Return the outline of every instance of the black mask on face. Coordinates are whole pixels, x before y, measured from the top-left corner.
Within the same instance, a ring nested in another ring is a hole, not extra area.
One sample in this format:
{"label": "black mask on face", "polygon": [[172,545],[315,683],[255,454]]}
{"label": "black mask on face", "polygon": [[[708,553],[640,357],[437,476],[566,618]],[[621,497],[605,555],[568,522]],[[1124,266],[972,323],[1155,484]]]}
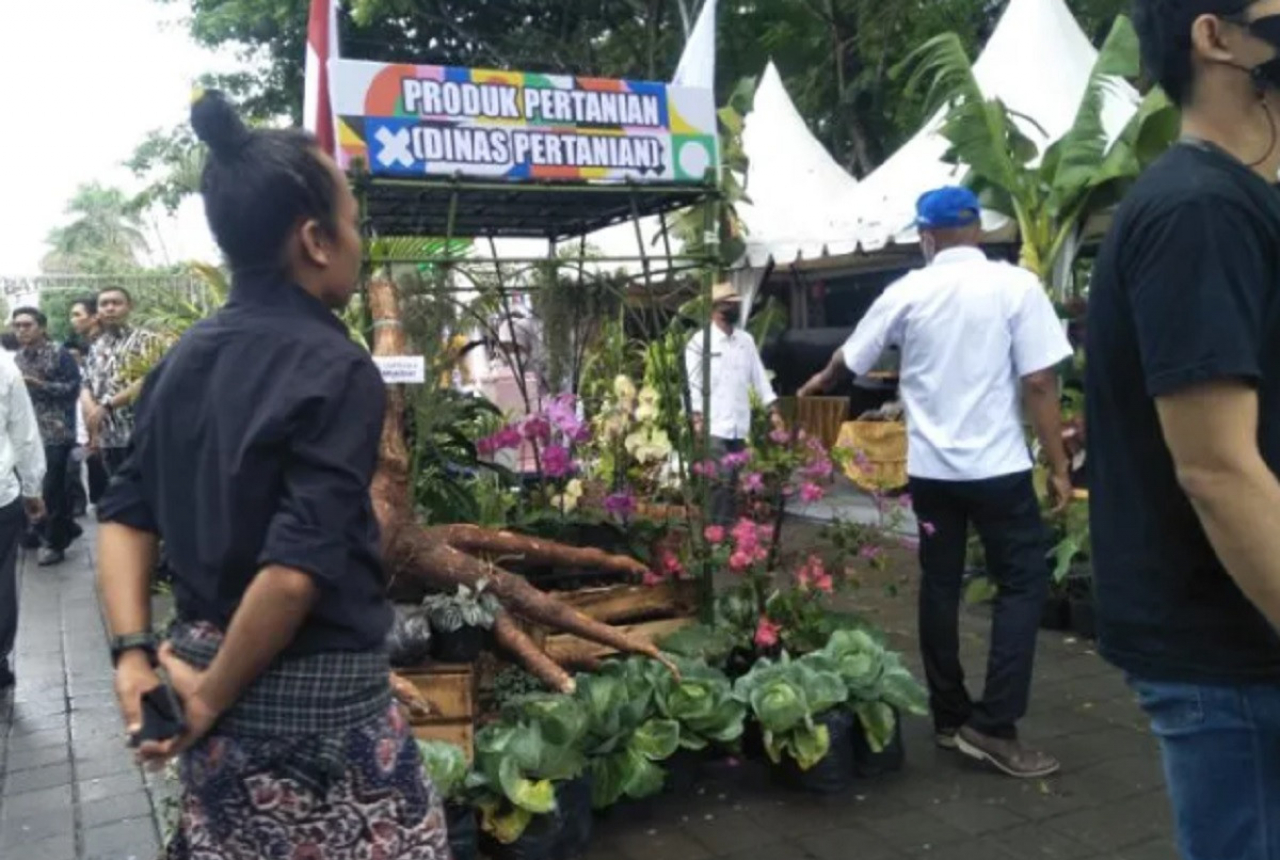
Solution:
{"label": "black mask on face", "polygon": [[741,311],[739,307],[735,306],[726,306],[720,309],[720,313],[725,322],[732,326],[736,326],[739,322],[741,318]]}
{"label": "black mask on face", "polygon": [[1247,28],[1252,35],[1277,49],[1277,56],[1248,70],[1257,87],[1261,90],[1265,89],[1280,90],[1280,14],[1263,17],[1248,23]]}

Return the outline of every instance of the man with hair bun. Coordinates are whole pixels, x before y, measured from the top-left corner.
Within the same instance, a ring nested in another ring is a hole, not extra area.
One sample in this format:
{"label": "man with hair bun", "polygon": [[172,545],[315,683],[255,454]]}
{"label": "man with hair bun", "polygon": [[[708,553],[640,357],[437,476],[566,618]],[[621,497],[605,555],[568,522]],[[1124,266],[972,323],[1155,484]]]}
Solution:
{"label": "man with hair bun", "polygon": [[1100,252],[1091,285],[1087,335],[1087,431],[1090,447],[1092,552],[1101,654],[1126,672],[1160,740],[1184,860],[1273,860],[1280,857],[1280,470],[1280,201],[1274,185],[1280,167],[1280,0],[1136,0],[1134,19],[1145,67],[1182,110],[1182,139],[1142,176],[1120,207]]}
{"label": "man with hair bun", "polygon": [[[147,378],[138,402],[131,449],[100,504],[99,583],[109,624],[120,706],[130,735],[144,727],[141,697],[160,683],[153,664],[158,658],[182,704],[185,727],[176,737],[142,740],[137,755],[146,764],[182,758],[182,812],[167,851],[167,858],[382,857],[388,860],[445,860],[449,855],[442,804],[424,774],[414,736],[392,699],[385,641],[392,619],[369,488],[376,466],[386,398],[384,382],[367,352],[351,341],[336,314],[355,293],[362,259],[357,205],[343,174],[309,134],[293,130],[248,130],[219,93],[209,91],[192,104],[192,126],[210,152],[200,184],[208,221],[232,272],[232,291],[224,308],[186,333]],[[149,582],[160,539],[171,569],[178,620],[158,651],[151,634]]]}

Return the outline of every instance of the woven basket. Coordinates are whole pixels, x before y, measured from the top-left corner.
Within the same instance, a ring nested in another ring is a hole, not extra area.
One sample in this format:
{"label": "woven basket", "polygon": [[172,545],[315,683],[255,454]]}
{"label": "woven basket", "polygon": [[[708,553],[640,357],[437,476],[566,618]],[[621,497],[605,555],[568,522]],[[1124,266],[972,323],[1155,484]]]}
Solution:
{"label": "woven basket", "polygon": [[857,460],[851,459],[845,469],[846,475],[857,486],[867,491],[899,489],[907,485],[907,436],[905,423],[899,422],[872,421],[845,422],[839,433],[838,445],[863,454],[861,465]]}

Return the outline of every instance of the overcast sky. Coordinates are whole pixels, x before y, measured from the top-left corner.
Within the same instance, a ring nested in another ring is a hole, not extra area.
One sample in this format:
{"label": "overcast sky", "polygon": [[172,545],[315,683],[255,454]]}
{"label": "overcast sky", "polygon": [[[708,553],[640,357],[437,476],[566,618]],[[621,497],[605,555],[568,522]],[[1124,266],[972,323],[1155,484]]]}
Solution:
{"label": "overcast sky", "polygon": [[[0,31],[0,275],[37,275],[47,232],[64,221],[63,208],[79,184],[95,180],[136,192],[138,184],[121,164],[150,129],[169,128],[185,119],[192,83],[201,73],[234,68],[233,58],[211,54],[191,43],[180,20],[188,13],[184,2],[163,5],[152,0],[17,0],[7,3]],[[198,200],[191,200],[174,221],[160,215],[161,242],[152,242],[159,263],[162,245],[170,260],[217,259]]]}

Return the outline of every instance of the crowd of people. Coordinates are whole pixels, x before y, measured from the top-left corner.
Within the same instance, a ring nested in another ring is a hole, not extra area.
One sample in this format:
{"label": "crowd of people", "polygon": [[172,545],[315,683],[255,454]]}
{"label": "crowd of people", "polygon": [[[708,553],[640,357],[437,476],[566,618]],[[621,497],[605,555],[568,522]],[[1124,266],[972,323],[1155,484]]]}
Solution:
{"label": "crowd of people", "polygon": [[[72,303],[68,318],[72,334],[62,345],[50,336],[48,315],[36,307],[20,307],[11,314],[10,327],[4,338],[7,357],[0,365],[21,384],[10,393],[6,416],[9,444],[7,475],[17,472],[27,509],[15,535],[8,534],[6,521],[0,524],[0,690],[13,684],[15,678],[8,659],[15,639],[18,615],[16,569],[20,549],[36,550],[39,567],[50,567],[62,563],[71,544],[84,534],[77,520],[91,511],[105,490],[109,478],[122,464],[132,425],[132,405],[141,386],[129,381],[150,343],[150,334],[129,324],[134,301],[126,289],[112,286]],[[0,502],[13,506],[18,495],[7,485],[0,494]]]}

